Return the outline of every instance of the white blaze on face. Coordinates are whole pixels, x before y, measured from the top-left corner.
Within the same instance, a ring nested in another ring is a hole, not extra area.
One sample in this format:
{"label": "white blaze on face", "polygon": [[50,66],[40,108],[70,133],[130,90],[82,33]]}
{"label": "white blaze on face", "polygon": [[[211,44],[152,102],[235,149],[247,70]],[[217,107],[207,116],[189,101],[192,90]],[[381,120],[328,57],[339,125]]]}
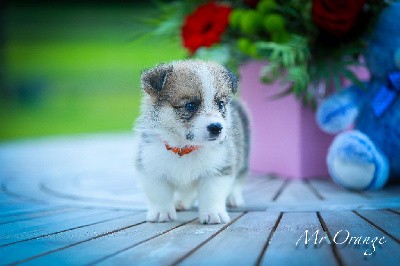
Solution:
{"label": "white blaze on face", "polygon": [[215,86],[213,83],[214,80],[209,69],[208,69],[206,65],[202,64],[200,65],[199,63],[198,68],[195,69],[196,73],[197,71],[198,76],[201,81],[203,87],[202,90],[204,98],[203,100],[203,104],[207,112],[211,112],[213,107],[213,102],[215,91]]}
{"label": "white blaze on face", "polygon": [[201,113],[197,117],[195,122],[194,120],[193,129],[194,141],[210,141],[210,133],[207,128],[210,125],[216,123],[220,123],[223,129],[222,129],[221,133],[217,139],[220,140],[224,139],[226,135],[226,128],[225,121],[221,114],[216,106],[215,97],[216,92],[216,88],[214,82],[215,79],[212,75],[212,73],[206,64],[198,64],[194,70],[198,76],[201,81],[202,87],[202,92],[203,96],[202,101]]}

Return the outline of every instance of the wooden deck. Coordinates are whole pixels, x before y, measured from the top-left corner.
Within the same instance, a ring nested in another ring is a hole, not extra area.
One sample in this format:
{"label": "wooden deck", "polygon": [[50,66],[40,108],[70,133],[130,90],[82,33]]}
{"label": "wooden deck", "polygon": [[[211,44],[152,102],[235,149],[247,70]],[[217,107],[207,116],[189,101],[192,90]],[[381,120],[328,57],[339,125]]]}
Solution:
{"label": "wooden deck", "polygon": [[[293,181],[266,175],[249,175],[244,189],[246,208],[230,211],[232,222],[225,225],[199,225],[196,210],[178,213],[178,221],[171,223],[153,224],[145,222],[145,204],[143,196],[136,184],[133,157],[136,141],[130,134],[118,134],[58,138],[27,141],[0,143],[0,264],[65,265],[99,264],[104,265],[257,265],[400,265],[400,186],[394,186],[375,192],[352,192],[345,190],[322,178],[306,181]],[[309,243],[305,244],[306,231]]]}

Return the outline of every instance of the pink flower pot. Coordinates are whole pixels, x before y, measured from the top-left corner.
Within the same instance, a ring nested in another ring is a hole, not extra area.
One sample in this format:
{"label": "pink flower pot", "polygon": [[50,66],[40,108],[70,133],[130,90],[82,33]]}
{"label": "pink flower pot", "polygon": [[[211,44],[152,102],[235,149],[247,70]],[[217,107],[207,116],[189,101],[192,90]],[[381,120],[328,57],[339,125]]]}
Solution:
{"label": "pink flower pot", "polygon": [[292,95],[283,97],[276,100],[272,100],[267,97],[282,91],[282,87],[277,83],[271,85],[267,85],[260,82],[260,71],[265,62],[252,61],[240,67],[240,94],[241,98],[245,103],[251,116],[251,120],[252,124],[251,129],[252,144],[250,158],[250,168],[253,172],[272,173],[282,176],[295,179],[328,176],[328,173],[325,160],[328,147],[333,140],[333,136],[323,133],[318,127],[315,120],[314,113],[311,108],[305,107]]}

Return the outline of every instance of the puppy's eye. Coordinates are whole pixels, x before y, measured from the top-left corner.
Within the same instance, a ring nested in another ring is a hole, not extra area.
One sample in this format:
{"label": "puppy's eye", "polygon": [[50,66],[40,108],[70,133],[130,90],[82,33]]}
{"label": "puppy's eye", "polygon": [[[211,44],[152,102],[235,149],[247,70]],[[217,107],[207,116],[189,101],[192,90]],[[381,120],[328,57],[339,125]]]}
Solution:
{"label": "puppy's eye", "polygon": [[225,106],[225,102],[221,100],[219,101],[218,102],[218,107],[221,111]]}
{"label": "puppy's eye", "polygon": [[198,104],[195,102],[189,102],[185,104],[185,110],[189,112],[193,112],[197,110]]}

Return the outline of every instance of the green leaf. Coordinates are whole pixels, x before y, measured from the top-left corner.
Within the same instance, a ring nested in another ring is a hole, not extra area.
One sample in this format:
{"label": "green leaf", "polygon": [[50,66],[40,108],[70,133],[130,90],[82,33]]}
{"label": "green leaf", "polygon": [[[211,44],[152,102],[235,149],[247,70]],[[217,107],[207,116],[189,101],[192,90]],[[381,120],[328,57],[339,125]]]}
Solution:
{"label": "green leaf", "polygon": [[337,75],[332,75],[333,82],[336,90],[342,90],[341,79],[341,78],[340,74],[335,74]]}
{"label": "green leaf", "polygon": [[355,85],[360,88],[364,88],[364,85],[353,72],[347,69],[343,69],[343,75],[347,78]]}
{"label": "green leaf", "polygon": [[293,91],[292,87],[290,86],[289,88],[283,91],[276,94],[274,94],[270,96],[267,97],[268,100],[277,100],[286,96],[287,96],[294,92]]}
{"label": "green leaf", "polygon": [[271,83],[276,80],[279,75],[281,71],[279,64],[277,64],[272,62],[268,64],[261,69],[261,81],[265,83]]}

